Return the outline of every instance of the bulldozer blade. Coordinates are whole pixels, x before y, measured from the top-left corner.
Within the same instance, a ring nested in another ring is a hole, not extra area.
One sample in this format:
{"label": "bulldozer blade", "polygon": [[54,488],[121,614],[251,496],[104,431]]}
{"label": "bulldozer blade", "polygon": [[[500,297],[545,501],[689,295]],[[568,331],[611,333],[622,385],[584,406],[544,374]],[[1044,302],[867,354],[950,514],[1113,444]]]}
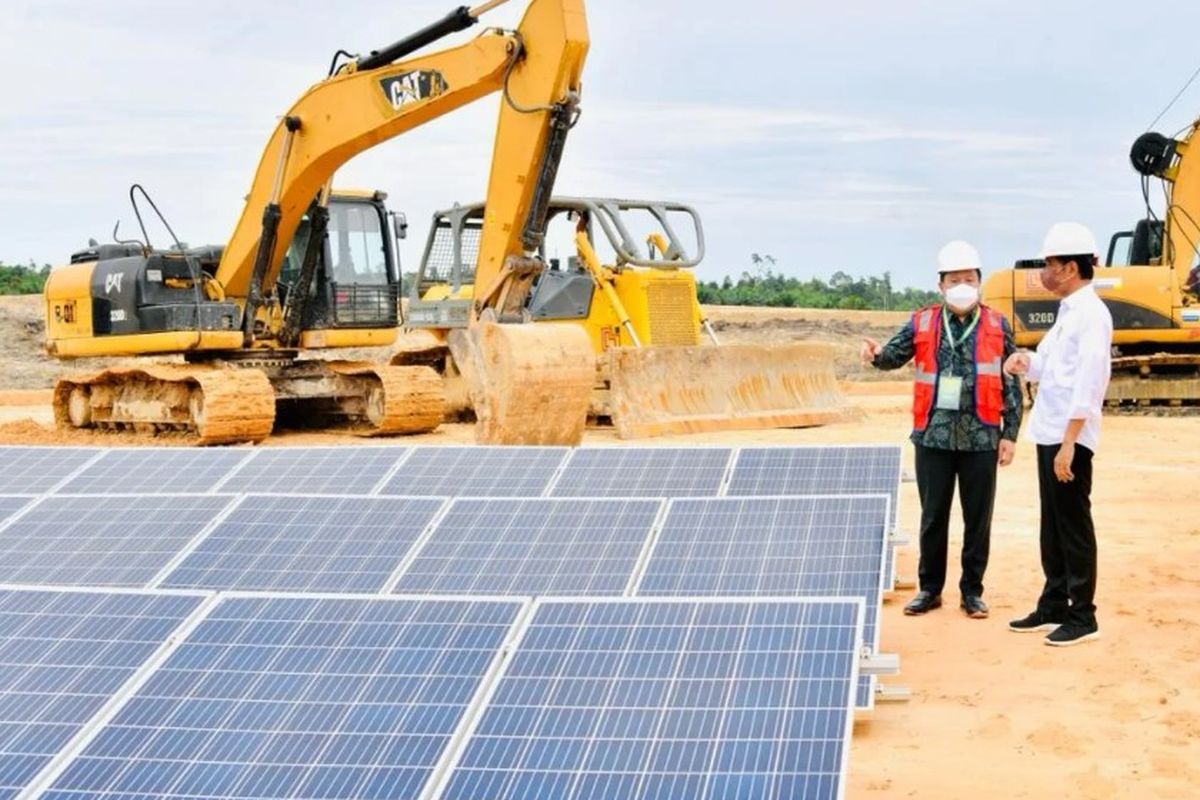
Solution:
{"label": "bulldozer blade", "polygon": [[590,339],[582,327],[574,324],[504,324],[481,322],[469,329],[452,331],[449,340],[450,353],[467,386],[476,417],[476,441],[481,444],[522,445],[578,445],[582,439],[595,376],[595,361]]}
{"label": "bulldozer blade", "polygon": [[773,345],[732,344],[719,346],[624,348],[608,350],[609,413],[621,439],[684,433],[820,426],[853,418],[855,414],[840,391],[833,370],[832,348],[820,343],[796,342]]}

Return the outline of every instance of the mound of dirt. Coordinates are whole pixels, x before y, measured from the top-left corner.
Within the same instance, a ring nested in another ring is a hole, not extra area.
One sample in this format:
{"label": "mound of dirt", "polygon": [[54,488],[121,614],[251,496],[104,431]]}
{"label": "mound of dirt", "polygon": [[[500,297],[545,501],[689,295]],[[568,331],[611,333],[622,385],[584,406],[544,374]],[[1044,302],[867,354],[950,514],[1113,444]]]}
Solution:
{"label": "mound of dirt", "polygon": [[62,370],[62,365],[49,357],[44,350],[44,320],[39,296],[4,297],[0,305],[0,373],[5,389],[35,389],[52,387],[57,376]]}

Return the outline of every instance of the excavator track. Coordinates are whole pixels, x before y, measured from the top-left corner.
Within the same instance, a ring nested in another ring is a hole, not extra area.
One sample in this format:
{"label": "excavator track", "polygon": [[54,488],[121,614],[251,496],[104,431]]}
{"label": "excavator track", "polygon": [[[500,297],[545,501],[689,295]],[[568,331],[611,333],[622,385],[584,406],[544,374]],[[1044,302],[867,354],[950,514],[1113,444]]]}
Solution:
{"label": "excavator track", "polygon": [[1120,356],[1112,360],[1112,373],[1105,401],[1110,409],[1131,412],[1152,409],[1159,413],[1173,409],[1186,409],[1189,414],[1200,409],[1200,354],[1176,353],[1161,353],[1152,355]]}
{"label": "excavator track", "polygon": [[367,385],[362,415],[358,417],[359,425],[354,432],[368,436],[381,436],[425,433],[435,430],[443,420],[445,400],[441,377],[431,367],[379,365],[363,362],[330,362],[326,366],[333,373]]}
{"label": "excavator track", "polygon": [[424,433],[436,429],[442,421],[445,401],[441,378],[432,368],[387,366],[356,362],[303,361],[274,364],[266,360],[258,367],[213,364],[118,367],[93,373],[70,375],[57,382],[52,403],[57,424],[64,429],[98,428],[147,434],[174,433],[187,436],[200,446],[261,442],[272,432],[281,403],[294,419],[303,419],[307,427],[346,428],[359,435],[376,436]]}
{"label": "excavator track", "polygon": [[275,417],[275,395],[266,373],[255,369],[231,369],[202,365],[147,365],[135,367],[116,367],[96,372],[71,375],[59,380],[54,390],[53,407],[57,424],[63,429],[90,428],[133,431],[146,434],[177,432],[194,437],[198,445],[214,445],[261,441],[271,433]]}

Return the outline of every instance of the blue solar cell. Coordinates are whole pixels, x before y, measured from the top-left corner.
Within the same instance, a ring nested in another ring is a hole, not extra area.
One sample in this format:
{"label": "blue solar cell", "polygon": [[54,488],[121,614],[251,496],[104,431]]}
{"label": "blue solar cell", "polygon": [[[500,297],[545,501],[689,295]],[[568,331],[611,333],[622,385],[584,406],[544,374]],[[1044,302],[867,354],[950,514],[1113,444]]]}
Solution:
{"label": "blue solar cell", "polygon": [[864,633],[867,644],[876,648],[879,640],[878,618],[885,584],[885,566],[887,497],[875,496],[680,499],[672,501],[637,588],[638,596],[850,596],[863,598],[866,607]]}
{"label": "blue solar cell", "polygon": [[565,600],[540,604],[451,772],[440,797],[503,800],[569,797],[581,800],[666,798],[837,798],[844,780],[862,621],[862,601],[658,601],[628,599],[612,602]]}
{"label": "blue solar cell", "polygon": [[222,601],[55,781],[45,798],[186,797],[259,798],[415,798],[421,792],[523,606],[521,602],[241,597]]}
{"label": "blue solar cell", "polygon": [[165,586],[185,588],[375,593],[384,585],[443,504],[444,500],[365,497],[300,497],[252,495],[244,498],[164,581]]}
{"label": "blue solar cell", "polygon": [[99,450],[79,448],[38,447],[1,447],[0,452],[0,493],[22,493],[39,494],[50,490],[69,476],[98,454]]}
{"label": "blue solar cell", "polygon": [[421,447],[414,450],[383,487],[380,494],[461,497],[540,497],[569,451],[565,448],[549,447]]}
{"label": "blue solar cell", "polygon": [[134,674],[196,608],[201,598],[188,596],[106,593],[89,593],[0,590],[0,800],[9,800],[27,786]]}
{"label": "blue solar cell", "polygon": [[28,497],[4,495],[0,497],[0,525],[10,517],[30,503],[33,498]]}
{"label": "blue solar cell", "polygon": [[244,449],[181,448],[128,448],[109,450],[68,482],[60,491],[75,494],[108,494],[201,493],[210,491],[251,453]]}
{"label": "blue solar cell", "polygon": [[746,495],[865,494],[887,494],[891,500],[890,522],[893,529],[896,523],[898,493],[901,474],[901,450],[899,446],[823,446],[819,447],[780,447],[742,448],[737,455],[726,494],[731,496]]}
{"label": "blue solar cell", "polygon": [[661,506],[658,500],[463,499],[455,501],[401,577],[396,591],[411,593],[525,595],[561,594],[584,595],[619,595],[626,590]]}
{"label": "blue solar cell", "polygon": [[655,497],[714,496],[719,493],[732,451],[726,448],[581,448],[574,452],[553,489],[553,497]]}
{"label": "blue solar cell", "polygon": [[215,495],[86,496],[50,495],[5,527],[0,535],[0,582],[45,585],[117,586],[144,587],[231,502],[231,497]]}
{"label": "blue solar cell", "polygon": [[408,451],[406,447],[372,446],[373,447],[260,448],[255,451],[253,457],[234,472],[220,488],[235,491],[253,491],[258,493],[360,495],[369,494]]}

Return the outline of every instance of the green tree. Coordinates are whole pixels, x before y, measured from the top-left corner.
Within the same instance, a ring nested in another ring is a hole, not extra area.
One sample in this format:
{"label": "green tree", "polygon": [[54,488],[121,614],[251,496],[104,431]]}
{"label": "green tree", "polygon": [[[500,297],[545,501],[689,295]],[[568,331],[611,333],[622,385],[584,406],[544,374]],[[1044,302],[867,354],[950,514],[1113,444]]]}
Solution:
{"label": "green tree", "polygon": [[753,253],[750,257],[752,271],[743,271],[736,281],[727,274],[719,284],[715,281],[697,286],[700,301],[707,304],[818,308],[913,310],[938,301],[937,292],[908,288],[898,290],[893,286],[891,273],[887,271],[878,276],[857,277],[840,270],[833,273],[827,282],[819,279],[801,280],[775,272],[776,258],[766,254]]}
{"label": "green tree", "polygon": [[0,295],[25,294],[36,294],[41,292],[51,269],[50,265],[46,264],[39,267],[31,260],[28,266],[16,265],[10,265],[0,262]]}

